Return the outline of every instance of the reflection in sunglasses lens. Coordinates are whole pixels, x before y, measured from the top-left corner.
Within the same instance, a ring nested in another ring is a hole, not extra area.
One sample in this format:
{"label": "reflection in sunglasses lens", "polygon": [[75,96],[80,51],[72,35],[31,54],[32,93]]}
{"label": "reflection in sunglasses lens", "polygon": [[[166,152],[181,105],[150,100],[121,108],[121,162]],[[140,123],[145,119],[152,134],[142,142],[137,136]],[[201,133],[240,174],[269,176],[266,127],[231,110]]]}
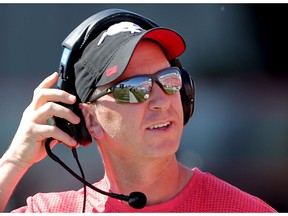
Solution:
{"label": "reflection in sunglasses lens", "polygon": [[137,103],[142,102],[148,99],[147,94],[149,97],[149,94],[152,88],[152,80],[148,77],[135,77],[125,81],[115,86],[113,93],[113,97],[115,98],[116,102],[123,103]]}
{"label": "reflection in sunglasses lens", "polygon": [[[133,77],[127,80],[121,82],[115,85],[112,92],[113,96],[118,103],[136,103],[143,102],[147,100],[152,89],[152,84],[155,78],[151,79],[156,75],[149,75],[143,76]],[[180,73],[177,68],[169,68],[161,71],[156,74],[158,78],[156,78],[161,85],[164,90],[167,94],[171,95],[180,90],[182,86],[182,82]]]}

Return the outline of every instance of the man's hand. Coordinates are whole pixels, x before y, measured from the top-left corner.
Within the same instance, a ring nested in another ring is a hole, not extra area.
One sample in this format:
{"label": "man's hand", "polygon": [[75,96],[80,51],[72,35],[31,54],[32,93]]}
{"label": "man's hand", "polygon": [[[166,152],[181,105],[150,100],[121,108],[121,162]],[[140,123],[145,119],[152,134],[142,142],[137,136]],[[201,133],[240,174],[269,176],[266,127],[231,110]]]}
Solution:
{"label": "man's hand", "polygon": [[[45,147],[45,140],[50,137],[69,146],[73,147],[77,145],[77,142],[67,134],[62,131],[54,125],[49,125],[48,120],[56,116],[60,118],[63,118],[72,123],[75,124],[79,123],[80,119],[69,109],[54,102],[60,102],[68,104],[72,104],[76,102],[76,97],[62,90],[50,88],[57,82],[59,74],[55,72],[44,80],[42,82],[34,91],[33,99],[29,106],[25,109],[19,126],[15,136],[9,149],[10,159],[15,159],[21,166],[28,166],[42,159],[46,156]],[[53,145],[58,142],[55,140]]]}
{"label": "man's hand", "polygon": [[67,108],[58,104],[57,102],[61,102],[67,104],[72,104],[76,102],[76,97],[62,90],[50,88],[57,82],[59,76],[57,71],[42,81],[39,86],[35,89],[32,101],[28,107],[24,111],[19,127],[10,146],[3,156],[0,160],[0,211],[3,211],[6,204],[18,182],[31,165],[41,160],[47,155],[45,149],[45,142],[47,138],[53,138],[54,140],[51,144],[53,147],[58,141],[70,147],[74,147],[78,144],[73,138],[49,122],[55,116],[65,119],[73,124],[77,124],[80,122],[80,118]]}

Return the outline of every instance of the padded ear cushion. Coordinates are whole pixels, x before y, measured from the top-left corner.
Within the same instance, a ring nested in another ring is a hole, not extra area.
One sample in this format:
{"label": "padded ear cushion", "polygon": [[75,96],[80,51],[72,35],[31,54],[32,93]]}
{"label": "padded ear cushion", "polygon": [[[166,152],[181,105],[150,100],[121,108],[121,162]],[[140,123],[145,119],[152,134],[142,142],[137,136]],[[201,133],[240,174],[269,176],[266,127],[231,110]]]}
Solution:
{"label": "padded ear cushion", "polygon": [[195,89],[194,82],[187,70],[181,67],[182,87],[180,91],[183,109],[184,119],[184,125],[186,125],[191,117],[194,111],[195,93]]}
{"label": "padded ear cushion", "polygon": [[195,87],[194,82],[188,71],[184,68],[183,68],[179,59],[175,59],[170,61],[171,66],[175,66],[179,68],[181,72],[182,83],[182,87],[180,91],[182,104],[183,108],[184,121],[184,125],[186,125],[191,117],[194,111],[195,93]]}

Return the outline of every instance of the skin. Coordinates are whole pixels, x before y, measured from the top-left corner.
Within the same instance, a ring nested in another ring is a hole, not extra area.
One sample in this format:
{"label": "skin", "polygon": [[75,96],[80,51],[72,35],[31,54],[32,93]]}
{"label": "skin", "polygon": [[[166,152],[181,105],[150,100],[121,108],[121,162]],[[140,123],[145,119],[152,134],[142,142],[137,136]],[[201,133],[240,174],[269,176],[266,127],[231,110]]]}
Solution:
{"label": "skin", "polygon": [[[96,104],[79,104],[84,116],[87,129],[98,145],[103,160],[105,171],[105,179],[110,190],[116,193],[128,194],[134,191],[142,191],[147,197],[149,205],[164,202],[172,198],[182,190],[193,175],[193,171],[177,162],[175,154],[179,146],[183,127],[183,113],[180,94],[168,95],[155,83],[148,101],[137,104],[117,104],[111,95],[106,95],[98,100]],[[32,101],[24,112],[18,129],[10,146],[0,160],[0,211],[3,211],[12,193],[19,181],[31,166],[46,157],[45,146],[45,140],[51,136],[54,140],[52,146],[59,142],[71,148],[78,145],[75,140],[55,126],[47,124],[47,120],[54,116],[66,119],[74,124],[79,123],[79,118],[68,109],[55,103],[59,102],[73,104],[76,100],[74,96],[58,89],[51,89],[58,79],[58,74],[54,73],[48,77],[35,89]],[[169,63],[160,47],[153,42],[143,40],[138,45],[125,72],[114,82],[140,74],[152,74],[164,68],[169,67]],[[149,127],[169,122],[169,126],[159,129],[153,129]]]}
{"label": "skin", "polygon": [[[106,173],[105,178],[113,192],[128,194],[134,191],[140,191],[144,192],[148,199],[148,205],[160,203],[173,197],[182,190],[192,176],[192,171],[179,164],[176,159],[175,154],[179,146],[183,127],[183,112],[180,93],[168,95],[154,82],[151,95],[148,100],[142,103],[136,104],[117,104],[111,95],[107,95],[99,99],[96,106],[81,105],[84,114],[88,129],[98,144],[104,163]],[[166,58],[161,48],[153,42],[144,40],[140,42],[135,51],[130,62],[124,73],[116,82],[136,75],[145,74],[153,74],[162,69],[169,67],[169,63]],[[154,125],[167,123],[170,122],[169,126],[158,129],[149,129]],[[172,186],[167,188],[168,185]]]}
{"label": "skin", "polygon": [[[3,211],[14,189],[27,170],[35,163],[40,161],[47,155],[45,149],[44,143],[47,138],[51,137],[64,143],[70,147],[77,145],[76,141],[58,128],[47,124],[47,119],[56,116],[63,118],[75,124],[79,123],[79,117],[64,107],[56,104],[53,102],[61,102],[71,104],[75,103],[76,99],[73,95],[67,93],[61,90],[55,89],[49,89],[58,81],[58,74],[55,72],[44,80],[42,82],[34,91],[32,102],[30,104],[24,111],[20,124],[11,144],[0,160],[0,211]],[[52,146],[56,145],[57,141],[53,141]]]}

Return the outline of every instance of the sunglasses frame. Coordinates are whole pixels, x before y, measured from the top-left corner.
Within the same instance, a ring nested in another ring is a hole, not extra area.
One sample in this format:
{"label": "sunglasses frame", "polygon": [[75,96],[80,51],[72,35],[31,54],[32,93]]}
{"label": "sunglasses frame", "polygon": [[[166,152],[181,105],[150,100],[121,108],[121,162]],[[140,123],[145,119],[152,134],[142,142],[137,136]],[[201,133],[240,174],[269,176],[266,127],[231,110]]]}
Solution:
{"label": "sunglasses frame", "polygon": [[[94,96],[90,99],[88,103],[92,103],[94,102],[105,95],[113,93],[114,90],[116,86],[121,84],[122,82],[126,82],[130,80],[135,78],[142,77],[148,78],[152,80],[151,89],[148,94],[150,94],[152,90],[153,84],[155,81],[166,94],[171,95],[175,93],[181,89],[182,87],[182,79],[180,69],[177,67],[169,67],[164,69],[163,69],[153,74],[144,74],[131,77],[130,77],[115,84],[103,90],[98,94]],[[159,74],[169,70],[173,71],[170,73],[175,73],[176,70],[178,72],[177,76],[178,76],[181,83],[180,88],[175,90],[172,94],[168,93],[162,84],[159,79]],[[132,103],[130,102],[122,102],[118,101],[121,99],[116,98],[113,96],[115,99],[116,103]],[[150,97],[145,98],[145,96],[143,101],[134,102],[136,103],[140,103],[145,101]]]}

